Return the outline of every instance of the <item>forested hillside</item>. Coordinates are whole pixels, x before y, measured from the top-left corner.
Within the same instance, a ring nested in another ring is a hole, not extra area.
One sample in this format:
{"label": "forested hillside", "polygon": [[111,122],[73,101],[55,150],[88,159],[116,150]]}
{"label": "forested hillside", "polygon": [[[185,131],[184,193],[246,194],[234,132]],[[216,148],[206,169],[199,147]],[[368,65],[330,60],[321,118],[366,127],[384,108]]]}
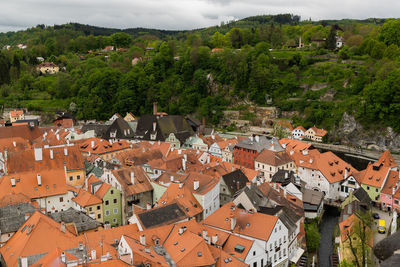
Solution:
{"label": "forested hillside", "polygon": [[[32,110],[53,111],[62,109],[74,111],[79,119],[106,119],[116,112],[124,113],[130,111],[138,115],[151,112],[152,102],[158,102],[159,109],[170,114],[194,114],[199,118],[203,116],[216,125],[226,109],[246,109],[248,105],[277,106],[282,111],[292,111],[292,120],[307,127],[314,124],[329,129],[338,126],[344,112],[351,114],[366,127],[389,126],[400,132],[400,120],[396,119],[400,111],[400,20],[371,19],[362,21],[349,20],[335,21],[301,21],[298,16],[284,14],[276,16],[258,16],[203,29],[179,32],[143,29],[116,30],[72,23],[65,25],[46,27],[42,25],[23,31],[11,33],[0,33],[0,47],[11,45],[10,49],[2,49],[0,53],[0,104],[9,107],[26,107]],[[43,57],[46,62],[53,62],[59,66],[61,71],[54,75],[44,75],[37,72],[38,57]],[[339,35],[344,38],[345,46],[337,50],[336,39]],[[101,51],[107,46],[113,46],[119,51]],[[25,44],[27,49],[17,49],[16,44]],[[302,41],[305,47],[294,48]]]}

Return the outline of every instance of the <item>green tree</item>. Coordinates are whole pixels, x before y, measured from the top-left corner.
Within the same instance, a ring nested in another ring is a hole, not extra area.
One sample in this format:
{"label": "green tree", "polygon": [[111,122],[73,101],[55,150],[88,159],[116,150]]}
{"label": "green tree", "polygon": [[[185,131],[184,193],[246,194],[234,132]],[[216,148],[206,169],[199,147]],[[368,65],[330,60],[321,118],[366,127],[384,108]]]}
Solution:
{"label": "green tree", "polygon": [[320,234],[318,229],[317,224],[314,220],[312,223],[306,224],[305,223],[306,236],[306,240],[307,250],[312,253],[316,252],[319,246],[320,240]]}
{"label": "green tree", "polygon": [[119,32],[111,35],[111,38],[114,45],[119,48],[119,47],[123,47],[125,48],[130,46],[132,42],[132,38],[129,34],[121,32]]}
{"label": "green tree", "polygon": [[337,36],[336,30],[334,26],[332,26],[330,30],[329,34],[325,42],[325,45],[327,49],[332,50],[336,49],[336,34]]}
{"label": "green tree", "polygon": [[387,45],[396,44],[394,45],[400,46],[400,19],[390,19],[385,22],[382,26],[379,35],[379,39]]}

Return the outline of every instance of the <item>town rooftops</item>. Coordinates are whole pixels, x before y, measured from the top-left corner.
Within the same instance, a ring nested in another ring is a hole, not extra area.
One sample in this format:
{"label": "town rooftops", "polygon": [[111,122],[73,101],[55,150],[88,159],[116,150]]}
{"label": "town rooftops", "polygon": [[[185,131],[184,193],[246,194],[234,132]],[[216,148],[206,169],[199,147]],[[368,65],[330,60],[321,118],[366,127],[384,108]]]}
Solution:
{"label": "town rooftops", "polygon": [[307,211],[317,211],[322,201],[323,201],[324,195],[322,192],[312,190],[303,188],[303,196],[304,210]]}
{"label": "town rooftops", "polygon": [[259,154],[262,150],[266,149],[278,152],[284,151],[278,140],[274,137],[258,136],[251,136],[251,137],[244,139],[237,144],[236,143],[236,147],[238,147],[257,151]]}
{"label": "town rooftops", "polygon": [[31,141],[32,141],[42,135],[42,131],[37,127],[36,126],[32,127],[27,125],[17,125],[19,126],[0,127],[0,139],[7,138],[13,138],[20,137],[26,140]]}
{"label": "town rooftops", "polygon": [[[256,212],[248,212],[245,210],[236,207],[233,202],[229,202],[213,213],[204,220],[204,224],[221,229],[228,231],[231,231],[235,233],[240,233],[240,235],[247,236],[258,239],[267,241],[269,238],[275,225],[278,220],[278,217],[264,214]],[[234,226],[232,231],[232,226]]]}
{"label": "town rooftops", "polygon": [[271,150],[265,149],[256,157],[255,161],[258,162],[272,166],[281,166],[289,163],[293,161],[286,151],[276,152]]}
{"label": "town rooftops", "polygon": [[369,204],[372,201],[367,192],[361,187],[360,187],[354,191],[353,194],[360,202]]}
{"label": "town rooftops", "polygon": [[226,242],[223,247],[223,250],[229,254],[239,259],[244,262],[254,242],[254,240],[247,239],[242,237],[231,234],[228,238]]}
{"label": "town rooftops", "polygon": [[75,198],[71,199],[80,206],[82,207],[86,207],[98,204],[102,204],[102,200],[96,196],[85,190],[84,189],[80,189],[77,196]]}
{"label": "town rooftops", "polygon": [[21,203],[19,204],[9,205],[0,208],[0,228],[1,234],[3,234],[15,232],[25,223],[26,219],[26,214],[28,217],[34,213],[36,209],[31,203]]}
{"label": "town rooftops", "polygon": [[385,183],[381,191],[381,193],[383,193],[389,195],[394,195],[394,194],[397,190],[399,188],[398,184],[399,178],[399,171],[397,171],[391,170],[389,173]]}
{"label": "town rooftops", "polygon": [[96,155],[100,155],[121,151],[130,148],[130,144],[126,141],[123,140],[121,141],[111,143],[108,141],[104,139],[94,138],[90,138],[85,141],[79,145],[79,150],[82,152],[88,153]]}
{"label": "town rooftops", "polygon": [[22,110],[13,110],[11,111],[10,112],[10,117],[14,118],[17,117],[18,117],[24,114],[24,111]]}
{"label": "town rooftops", "polygon": [[308,150],[312,149],[312,145],[308,143],[293,139],[285,138],[279,140],[280,144],[285,148],[288,153],[293,150],[293,151],[297,151]]}
{"label": "town rooftops", "polygon": [[249,181],[248,179],[243,173],[240,169],[238,169],[224,175],[222,175],[222,178],[227,186],[229,190],[231,195],[233,196],[237,191],[246,186],[246,185]]}
{"label": "town rooftops", "polygon": [[38,67],[40,68],[44,67],[45,68],[50,67],[54,67],[52,68],[57,67],[58,67],[57,65],[52,62],[43,62],[39,64]]}
{"label": "town rooftops", "polygon": [[316,137],[317,136],[318,136],[322,137],[326,135],[327,133],[327,131],[323,129],[320,129],[314,126],[310,128],[315,132]]}
{"label": "town rooftops", "polygon": [[147,175],[144,170],[140,167],[128,167],[130,168],[125,168],[111,171],[120,184],[122,188],[126,195],[134,195],[145,192],[152,191],[153,188]]}
{"label": "town rooftops", "polygon": [[49,214],[50,217],[56,221],[60,223],[63,222],[67,224],[73,223],[75,226],[78,233],[82,233],[88,231],[93,230],[97,228],[102,226],[102,224],[89,216],[82,212],[77,211],[72,208],[70,208],[67,210]]}

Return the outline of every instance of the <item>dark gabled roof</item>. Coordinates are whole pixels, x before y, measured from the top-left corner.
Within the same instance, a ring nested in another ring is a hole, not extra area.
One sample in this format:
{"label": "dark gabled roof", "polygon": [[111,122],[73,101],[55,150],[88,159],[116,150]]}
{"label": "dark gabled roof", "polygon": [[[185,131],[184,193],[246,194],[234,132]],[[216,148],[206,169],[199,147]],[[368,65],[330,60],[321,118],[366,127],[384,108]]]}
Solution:
{"label": "dark gabled roof", "polygon": [[244,187],[235,193],[233,197],[236,198],[242,193],[244,193],[255,207],[258,211],[262,205],[263,207],[264,205],[267,201],[266,200],[263,196],[262,192],[258,189],[258,187],[252,184],[251,185],[251,189],[247,186]]}
{"label": "dark gabled roof", "polygon": [[[161,132],[160,128],[158,125],[157,120],[157,116],[153,115],[151,115],[145,114],[147,115],[143,115],[139,118],[138,123],[136,129],[135,138],[143,140],[150,140],[150,135],[156,133],[156,138],[153,140],[158,141],[164,141],[165,139]],[[156,130],[154,133],[153,130],[153,122],[156,122]]]}
{"label": "dark gabled roof", "polygon": [[367,192],[361,187],[358,188],[358,189],[353,192],[353,194],[360,202],[367,203],[367,204],[372,202],[372,201]]}
{"label": "dark gabled roof", "polygon": [[80,233],[98,228],[99,227],[103,224],[99,222],[87,215],[82,212],[77,211],[72,208],[67,209],[69,210],[53,213],[52,212],[49,216],[56,221],[60,223],[60,222],[69,223],[74,223],[78,232],[79,233]]}
{"label": "dark gabled roof", "polygon": [[148,228],[156,226],[164,225],[174,223],[182,220],[187,217],[184,211],[179,207],[177,203],[172,203],[172,204],[164,206],[141,213],[137,215],[139,218],[144,228]]}
{"label": "dark gabled roof", "polygon": [[71,119],[75,120],[74,115],[72,113],[64,112],[57,112],[57,117],[54,121],[60,120],[63,119]]}
{"label": "dark gabled roof", "polygon": [[174,133],[177,138],[182,142],[177,135],[178,134],[182,136],[183,139],[183,133],[185,133],[185,140],[182,141],[184,142],[189,137],[194,134],[194,133],[191,127],[184,117],[180,115],[167,115],[169,116],[164,116],[159,118],[158,121],[159,126],[163,135],[165,139],[172,133]]}
{"label": "dark gabled roof", "polygon": [[[398,231],[393,234],[385,238],[376,244],[373,249],[375,255],[378,259],[382,261],[387,259],[393,255],[395,251],[400,249],[400,232]],[[398,266],[396,265],[391,265],[394,266]]]}
{"label": "dark gabled roof", "polygon": [[5,233],[9,233],[16,232],[25,222],[25,214],[28,213],[32,215],[36,209],[35,208],[32,204],[28,203],[19,203],[21,204],[17,204],[5,206],[0,208],[0,229],[2,234]]}
{"label": "dark gabled roof", "polygon": [[222,178],[227,186],[232,196],[238,191],[242,188],[246,187],[246,183],[250,181],[248,179],[240,169],[238,169],[234,171],[229,173],[222,176]]}
{"label": "dark gabled roof", "polygon": [[94,130],[95,132],[96,137],[102,137],[105,133],[110,125],[100,124],[87,124],[82,126],[81,131],[84,133],[91,130]]}
{"label": "dark gabled roof", "polygon": [[[123,119],[119,117],[120,118],[115,119],[111,125],[106,130],[103,135],[103,139],[114,139],[112,138],[121,139],[131,139],[135,136],[131,128],[127,122]],[[111,133],[115,132],[116,130],[116,133],[115,137],[111,137]]]}
{"label": "dark gabled roof", "polygon": [[282,223],[287,227],[289,231],[289,235],[296,231],[297,226],[296,223],[301,217],[295,214],[294,212],[287,208],[283,206],[277,206],[273,208],[264,207],[260,207],[260,213],[268,214],[269,215],[278,216]]}
{"label": "dark gabled roof", "polygon": [[283,186],[285,186],[292,182],[294,185],[296,180],[295,173],[292,171],[280,169],[272,176],[272,178],[271,182],[275,183],[279,183]]}

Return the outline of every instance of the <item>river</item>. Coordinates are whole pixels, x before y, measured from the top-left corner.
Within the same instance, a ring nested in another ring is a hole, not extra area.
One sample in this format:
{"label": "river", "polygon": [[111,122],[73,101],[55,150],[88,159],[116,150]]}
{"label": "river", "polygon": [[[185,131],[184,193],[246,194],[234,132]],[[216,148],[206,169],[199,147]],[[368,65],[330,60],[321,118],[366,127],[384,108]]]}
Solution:
{"label": "river", "polygon": [[331,267],[330,262],[330,256],[333,252],[333,232],[335,227],[338,223],[340,213],[339,213],[338,209],[331,207],[325,206],[324,210],[325,209],[320,226],[320,230],[321,238],[318,253],[319,267]]}

